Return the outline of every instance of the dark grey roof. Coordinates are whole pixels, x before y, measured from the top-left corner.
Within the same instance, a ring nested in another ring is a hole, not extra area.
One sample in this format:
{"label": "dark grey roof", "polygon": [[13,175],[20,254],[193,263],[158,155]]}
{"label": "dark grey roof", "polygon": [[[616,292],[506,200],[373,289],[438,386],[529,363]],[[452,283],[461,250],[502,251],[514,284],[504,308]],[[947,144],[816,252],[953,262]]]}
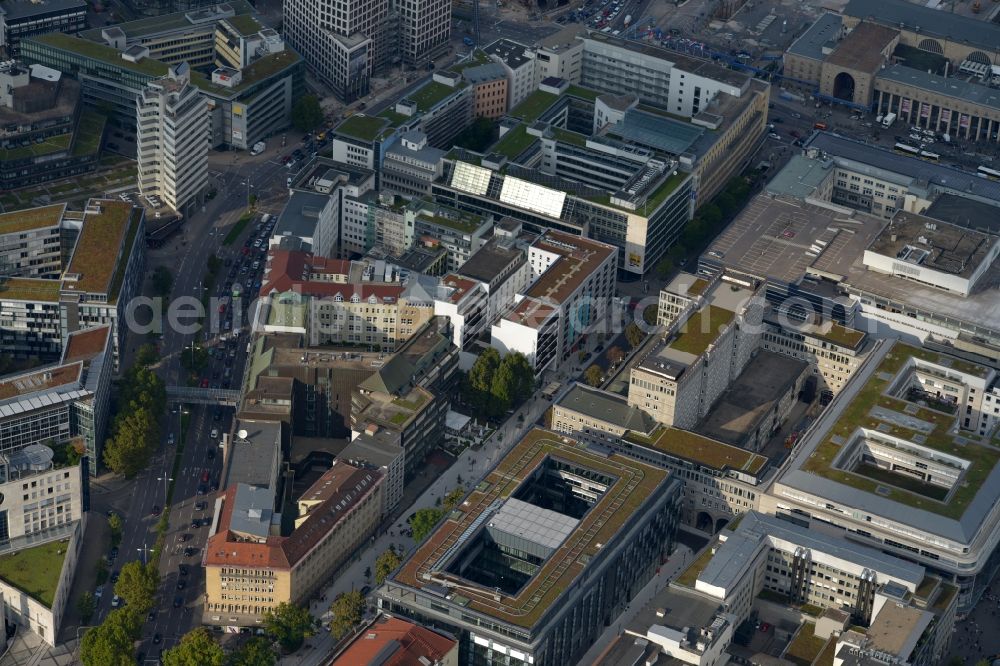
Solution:
{"label": "dark grey roof", "polygon": [[675,155],[684,154],[705,133],[704,129],[694,125],[635,109],[630,109],[625,112],[623,120],[615,125],[611,132],[620,135],[623,139]]}
{"label": "dark grey roof", "polygon": [[970,199],[954,194],[945,193],[939,196],[934,202],[923,214],[945,222],[983,232],[1000,235],[1000,206]]}
{"label": "dark grey roof", "polygon": [[460,275],[489,284],[513,263],[524,264],[527,254],[512,241],[503,242],[495,237],[474,253],[457,271]]}
{"label": "dark grey roof", "polygon": [[[228,464],[225,487],[240,483],[265,488],[276,489],[277,475],[277,463],[280,459],[283,436],[283,424],[279,422],[258,422],[239,421],[231,447]],[[237,437],[240,430],[247,430],[246,438]]]}
{"label": "dark grey roof", "polygon": [[399,434],[388,430],[380,429],[373,435],[365,431],[352,441],[338,454],[337,458],[354,463],[365,463],[378,467],[388,467],[402,454],[403,450],[399,443]]}
{"label": "dark grey roof", "polygon": [[489,54],[497,56],[511,68],[516,69],[525,64],[529,59],[525,54],[526,46],[508,39],[499,39],[486,46],[483,50]]}
{"label": "dark grey roof", "polygon": [[0,14],[4,14],[7,22],[30,17],[71,10],[86,9],[87,3],[83,0],[42,0],[35,2],[31,0],[6,0],[0,4]]}
{"label": "dark grey roof", "polygon": [[903,175],[916,179],[923,179],[936,186],[969,195],[1000,202],[1000,182],[990,180],[979,177],[975,174],[944,165],[931,163],[895,153],[889,150],[827,132],[816,132],[806,141],[805,149],[815,148],[835,158],[841,158],[868,165],[889,172]]}
{"label": "dark grey roof", "polygon": [[891,577],[918,585],[924,577],[924,568],[873,548],[802,527],[777,517],[749,510],[743,517],[734,535],[718,546],[715,555],[706,565],[697,578],[710,585],[729,590],[745,572],[755,551],[763,540],[771,538],[787,542],[791,547],[800,546],[814,553],[823,553]]}
{"label": "dark grey roof", "polygon": [[412,157],[429,164],[438,164],[447,152],[428,145],[419,150],[413,150],[404,146],[401,141],[396,141],[386,152],[387,155],[396,155]]}
{"label": "dark grey roof", "polygon": [[656,421],[649,415],[637,407],[629,406],[626,398],[609,392],[593,388],[578,383],[570,389],[558,403],[560,407],[603,420],[625,429],[643,433],[651,432],[657,425]]}
{"label": "dark grey roof", "polygon": [[250,485],[243,483],[237,483],[232,514],[230,522],[230,529],[234,531],[253,535],[260,538],[266,538],[269,534],[273,511],[275,496],[274,490]]}
{"label": "dark grey roof", "polygon": [[462,73],[465,79],[474,84],[489,81],[506,78],[506,73],[502,66],[494,62],[465,69]]}
{"label": "dark grey roof", "polygon": [[326,194],[321,194],[303,191],[295,191],[289,199],[276,224],[272,236],[291,236],[301,238],[314,238],[320,212],[329,202],[330,196]]}
{"label": "dark grey roof", "polygon": [[1000,91],[955,77],[945,77],[897,64],[879,72],[877,78],[902,84],[928,91],[934,94],[995,109],[1000,109]]}
{"label": "dark grey roof", "polygon": [[418,385],[425,371],[434,366],[443,352],[447,351],[451,345],[450,333],[447,331],[448,319],[443,317],[434,317],[386,361],[384,365],[358,386],[364,389],[373,392],[395,395],[408,391],[410,387]]}
{"label": "dark grey roof", "polygon": [[800,56],[818,60],[824,60],[823,46],[838,36],[842,26],[842,19],[840,15],[827,12],[822,15],[788,48],[788,52]]}
{"label": "dark grey roof", "polygon": [[1000,26],[989,21],[969,18],[946,11],[942,11],[904,0],[850,0],[843,11],[844,15],[877,22],[893,28],[918,32],[920,36],[945,39],[951,42],[964,42],[970,45],[986,49],[987,53],[992,53],[1000,42]]}

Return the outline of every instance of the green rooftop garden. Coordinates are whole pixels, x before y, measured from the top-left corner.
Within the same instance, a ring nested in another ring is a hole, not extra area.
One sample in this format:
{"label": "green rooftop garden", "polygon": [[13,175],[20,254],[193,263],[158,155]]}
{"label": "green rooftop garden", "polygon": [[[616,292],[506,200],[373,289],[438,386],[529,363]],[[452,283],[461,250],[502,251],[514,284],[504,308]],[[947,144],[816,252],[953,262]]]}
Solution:
{"label": "green rooftop garden", "polygon": [[562,142],[581,147],[585,147],[587,138],[583,135],[579,133],[556,127],[552,127],[551,130],[555,139]]}
{"label": "green rooftop garden", "polygon": [[[802,466],[803,470],[867,493],[874,493],[881,487],[885,489],[880,494],[888,499],[954,519],[960,518],[986,479],[1000,460],[1000,450],[981,444],[974,433],[962,432],[964,443],[959,443],[949,431],[955,423],[955,417],[884,394],[890,380],[882,377],[894,378],[910,358],[922,358],[930,362],[940,363],[941,355],[933,351],[897,342],[850,402],[842,410],[836,422]],[[886,424],[869,414],[874,406],[901,413],[909,406],[908,415],[931,424],[934,428],[923,436],[922,446],[959,457],[970,463],[948,501],[942,502],[905,488],[902,475],[892,474],[891,486],[853,471],[834,467],[833,462],[843,445],[849,442],[854,432],[861,427],[875,431],[882,424],[887,435],[910,441],[916,441],[920,432],[893,424]],[[948,357],[956,371],[960,365],[971,374],[979,374],[984,368]]]}
{"label": "green rooftop garden", "polygon": [[622,456],[600,457],[573,442],[564,443],[547,431],[536,429],[529,432],[498,464],[466,499],[456,517],[441,524],[418,548],[418,553],[407,561],[392,577],[404,584],[422,587],[427,584],[422,574],[430,564],[439,560],[456,537],[494,501],[507,499],[546,457],[552,456],[617,479],[580,522],[573,534],[543,563],[535,575],[515,595],[503,595],[501,604],[496,604],[490,590],[468,592],[470,608],[523,627],[532,627],[558,600],[583,572],[587,561],[598,553],[604,544],[611,543],[620,530],[653,495],[666,477],[667,472]]}
{"label": "green rooftop garden", "polygon": [[567,94],[593,102],[602,94],[602,92],[576,85],[569,85],[566,91]]}
{"label": "green rooftop garden", "polygon": [[55,541],[6,555],[0,556],[0,578],[42,603],[48,608],[52,607],[53,602],[66,554],[68,542]]}
{"label": "green rooftop garden", "polygon": [[452,217],[424,212],[417,216],[431,223],[453,229],[461,233],[472,233],[482,225],[482,219],[477,217],[473,217],[468,214],[462,214],[458,217]]}
{"label": "green rooftop garden", "polygon": [[864,339],[866,333],[853,329],[849,329],[838,324],[832,324],[828,326],[817,327],[813,333],[818,337],[838,345],[854,348]]}
{"label": "green rooftop garden", "polygon": [[466,69],[491,63],[492,61],[486,53],[477,48],[473,50],[468,59],[458,63],[457,63],[448,69],[456,73],[461,73]]}
{"label": "green rooftop garden", "polygon": [[29,39],[46,45],[129,70],[154,78],[164,77],[167,73],[167,65],[159,61],[147,58],[135,63],[123,59],[120,52],[116,49],[106,45],[67,34],[55,32],[34,36]]}
{"label": "green rooftop garden", "polygon": [[626,432],[624,439],[682,459],[691,460],[716,470],[733,469],[755,474],[762,470],[767,462],[767,458],[753,452],[726,444],[690,431],[669,427],[660,426],[648,436],[632,431]]}
{"label": "green rooftop garden", "polygon": [[287,48],[282,51],[264,56],[242,69],[242,79],[241,83],[231,88],[214,84],[209,77],[197,71],[192,71],[191,83],[202,90],[223,96],[234,95],[254,84],[266,79],[301,61],[300,57],[293,51]]}
{"label": "green rooftop garden", "polygon": [[668,196],[676,190],[678,186],[688,178],[688,174],[678,170],[677,173],[665,179],[663,183],[648,197],[646,206],[647,210],[652,211],[662,204]]}
{"label": "green rooftop garden", "polygon": [[78,124],[72,152],[72,156],[81,156],[93,154],[99,149],[106,122],[106,117],[99,113],[85,108],[81,113]]}
{"label": "green rooftop garden", "polygon": [[706,280],[702,278],[697,278],[689,287],[687,293],[692,296],[701,296],[710,283]]}
{"label": "green rooftop garden", "polygon": [[411,119],[410,117],[397,112],[391,108],[387,108],[378,114],[378,117],[384,118],[389,121],[389,126],[394,127],[398,126]]}
{"label": "green rooftop garden", "polygon": [[539,118],[558,99],[557,95],[541,90],[536,90],[509,112],[509,115],[521,119],[525,124],[530,124]]}
{"label": "green rooftop garden", "polygon": [[704,548],[697,558],[682,572],[678,576],[675,581],[678,584],[690,588],[694,587],[697,579],[714,555],[712,551],[714,542]]}
{"label": "green rooftop garden", "polygon": [[0,214],[0,233],[6,234],[57,225],[61,220],[64,204],[51,205]]}
{"label": "green rooftop garden", "polygon": [[406,96],[406,98],[414,102],[420,112],[425,112],[429,110],[452,94],[466,86],[467,84],[463,82],[453,88],[452,87],[433,80],[424,86]]}
{"label": "green rooftop garden", "polygon": [[505,156],[509,159],[512,160],[528,149],[537,139],[537,137],[528,133],[525,125],[521,124],[510,130],[492,147],[489,152],[495,152]]}
{"label": "green rooftop garden", "polygon": [[668,346],[673,349],[699,356],[718,338],[721,328],[729,324],[735,318],[735,312],[716,306],[706,305],[695,312],[691,316],[680,328],[680,333]]}
{"label": "green rooftop garden", "polygon": [[243,36],[247,36],[255,34],[263,28],[258,21],[249,14],[241,14],[225,19],[229,24]]}
{"label": "green rooftop garden", "polygon": [[819,655],[829,640],[815,636],[815,623],[807,622],[802,624],[798,632],[786,650],[784,658],[799,666],[810,666]]}
{"label": "green rooftop garden", "polygon": [[346,119],[338,126],[335,131],[355,138],[367,141],[374,141],[378,136],[381,131],[387,124],[386,119],[376,116],[371,116],[356,114]]}
{"label": "green rooftop garden", "polygon": [[0,149],[0,160],[18,160],[44,156],[67,150],[71,144],[72,134],[68,133],[54,136],[48,137],[41,143],[35,143],[33,142],[26,146],[4,149]]}
{"label": "green rooftop garden", "polygon": [[0,279],[0,300],[25,300],[58,302],[61,285],[60,280],[50,279],[22,278]]}

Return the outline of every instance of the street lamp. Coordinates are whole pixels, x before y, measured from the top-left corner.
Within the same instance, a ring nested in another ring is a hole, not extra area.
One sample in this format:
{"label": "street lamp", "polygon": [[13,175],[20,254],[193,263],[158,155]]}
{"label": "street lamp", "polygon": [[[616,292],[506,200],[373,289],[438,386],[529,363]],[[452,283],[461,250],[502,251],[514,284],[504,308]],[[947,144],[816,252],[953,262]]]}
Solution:
{"label": "street lamp", "polygon": [[155,552],[155,548],[150,548],[144,543],[143,547],[135,549],[139,552],[143,554],[143,565],[145,566],[147,562],[148,553]]}
{"label": "street lamp", "polygon": [[165,476],[162,477],[157,477],[157,480],[164,482],[165,490],[165,496],[164,501],[166,505],[166,502],[167,495],[169,482],[175,481],[173,480],[175,479]]}

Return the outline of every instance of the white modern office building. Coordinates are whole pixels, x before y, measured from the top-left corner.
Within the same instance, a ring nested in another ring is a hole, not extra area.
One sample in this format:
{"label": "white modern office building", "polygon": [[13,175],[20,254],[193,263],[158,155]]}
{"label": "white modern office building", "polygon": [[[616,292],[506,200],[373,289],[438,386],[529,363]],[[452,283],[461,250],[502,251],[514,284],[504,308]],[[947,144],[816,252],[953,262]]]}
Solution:
{"label": "white modern office building", "polygon": [[359,2],[355,0],[290,0],[283,5],[283,23],[286,39],[303,57],[310,71],[333,90],[334,94],[344,102],[351,102],[367,95],[376,60],[377,42],[389,11],[389,0],[376,0],[369,2]]}
{"label": "white modern office building", "polygon": [[207,173],[210,130],[208,102],[198,89],[190,84],[190,67],[184,63],[170,68],[167,76],[149,83],[137,101],[137,144],[138,182],[140,193],[145,196],[155,196],[172,209],[181,212],[199,200],[207,182]]}

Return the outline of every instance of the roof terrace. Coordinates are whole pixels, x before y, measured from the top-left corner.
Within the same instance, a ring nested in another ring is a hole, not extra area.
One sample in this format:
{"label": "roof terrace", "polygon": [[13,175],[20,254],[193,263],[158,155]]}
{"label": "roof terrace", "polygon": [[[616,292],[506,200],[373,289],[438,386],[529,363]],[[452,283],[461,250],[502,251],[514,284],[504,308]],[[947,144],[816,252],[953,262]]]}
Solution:
{"label": "roof terrace", "polygon": [[[598,553],[603,544],[608,544],[668,478],[667,472],[619,455],[604,456],[590,451],[573,440],[542,429],[533,429],[507,454],[458,508],[421,544],[416,552],[393,577],[397,583],[420,589],[432,584],[460,590],[461,605],[499,620],[528,628],[532,627],[586,569],[588,560]],[[607,481],[606,489],[589,509],[584,512],[565,538],[552,548],[534,573],[514,592],[497,591],[448,570],[449,564],[487,518],[529,483],[530,479],[553,460],[580,468]]]}

